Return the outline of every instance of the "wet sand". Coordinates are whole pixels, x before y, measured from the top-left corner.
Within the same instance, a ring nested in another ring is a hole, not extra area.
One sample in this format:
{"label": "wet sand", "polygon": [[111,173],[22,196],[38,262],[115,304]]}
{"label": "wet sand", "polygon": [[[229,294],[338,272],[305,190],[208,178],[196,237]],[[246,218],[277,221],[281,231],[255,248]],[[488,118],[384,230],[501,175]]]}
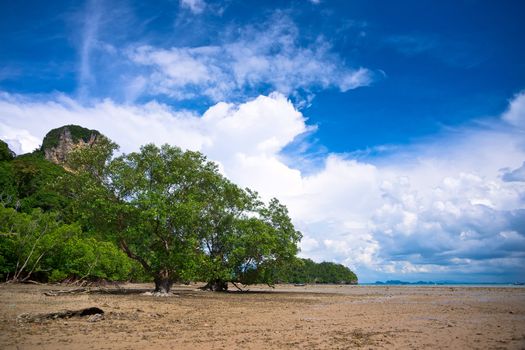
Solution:
{"label": "wet sand", "polygon": [[[64,286],[0,284],[0,349],[259,349],[345,349],[354,348],[379,349],[525,349],[525,288],[397,286],[309,286],[300,287],[281,285],[273,289],[263,286],[250,287],[248,293],[215,293],[199,291],[195,286],[175,286],[173,297],[157,297],[138,294],[116,295],[103,294],[46,296],[42,292],[51,289],[68,289]],[[50,320],[34,323],[17,323],[17,316],[28,312],[35,313],[54,312],[65,309],[76,309],[93,306],[100,307],[105,311],[104,319],[89,323],[87,317]],[[145,289],[152,285],[125,285],[126,288]]]}

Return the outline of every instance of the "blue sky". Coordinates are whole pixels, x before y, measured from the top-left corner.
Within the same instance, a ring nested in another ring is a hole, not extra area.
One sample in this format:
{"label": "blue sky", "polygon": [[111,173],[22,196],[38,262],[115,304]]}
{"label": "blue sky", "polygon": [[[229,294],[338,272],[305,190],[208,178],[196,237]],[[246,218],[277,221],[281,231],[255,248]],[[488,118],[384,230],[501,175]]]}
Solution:
{"label": "blue sky", "polygon": [[191,0],[147,2],[95,1],[7,2],[0,3],[0,137],[19,153],[32,151],[50,128],[73,122],[100,130],[120,144],[123,152],[132,151],[145,142],[168,143],[205,152],[234,181],[257,190],[267,199],[275,195],[289,206],[294,221],[304,234],[302,256],[343,263],[355,270],[364,282],[376,279],[506,281],[525,280],[525,136],[525,58],[523,1],[426,1],[225,1]]}

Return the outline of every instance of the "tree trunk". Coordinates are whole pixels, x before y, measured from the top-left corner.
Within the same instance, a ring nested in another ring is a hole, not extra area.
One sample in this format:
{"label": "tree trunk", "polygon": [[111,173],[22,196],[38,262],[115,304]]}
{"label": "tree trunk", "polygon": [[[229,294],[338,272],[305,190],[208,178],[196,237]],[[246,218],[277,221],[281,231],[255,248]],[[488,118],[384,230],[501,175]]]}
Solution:
{"label": "tree trunk", "polygon": [[216,292],[220,292],[227,291],[228,289],[228,283],[220,279],[217,279],[210,281],[201,289],[206,290],[210,290]]}
{"label": "tree trunk", "polygon": [[164,294],[169,292],[173,284],[173,280],[170,277],[170,275],[168,271],[164,270],[165,271],[162,271],[156,276],[154,280],[155,284],[155,293],[162,293]]}

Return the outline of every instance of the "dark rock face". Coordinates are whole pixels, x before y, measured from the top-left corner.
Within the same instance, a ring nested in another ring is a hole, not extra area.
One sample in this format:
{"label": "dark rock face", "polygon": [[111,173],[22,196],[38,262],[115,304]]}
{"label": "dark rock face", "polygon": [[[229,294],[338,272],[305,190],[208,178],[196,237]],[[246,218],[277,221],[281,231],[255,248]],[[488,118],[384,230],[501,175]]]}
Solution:
{"label": "dark rock face", "polygon": [[70,152],[80,147],[91,147],[101,135],[98,131],[88,129],[75,125],[67,125],[60,128],[51,130],[45,137],[42,144],[41,151],[43,151],[45,158],[53,163],[61,165],[65,163]]}

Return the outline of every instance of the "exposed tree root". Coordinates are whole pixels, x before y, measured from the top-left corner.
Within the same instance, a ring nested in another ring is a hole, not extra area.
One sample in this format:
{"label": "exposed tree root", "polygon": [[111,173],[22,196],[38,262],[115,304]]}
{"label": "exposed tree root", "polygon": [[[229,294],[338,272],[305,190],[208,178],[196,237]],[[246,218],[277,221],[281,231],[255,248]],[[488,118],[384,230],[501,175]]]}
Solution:
{"label": "exposed tree root", "polygon": [[54,296],[70,294],[85,294],[90,292],[91,291],[87,288],[74,288],[76,289],[62,290],[50,290],[43,293],[44,295],[49,296]]}
{"label": "exposed tree root", "polygon": [[231,282],[233,286],[237,288],[240,292],[245,292],[250,291],[246,289],[246,290],[241,288],[241,287],[238,286],[235,282]]}
{"label": "exposed tree root", "polygon": [[151,290],[149,289],[136,289],[120,288],[116,289],[112,288],[74,288],[76,289],[56,290],[50,290],[43,293],[44,295],[49,296],[55,296],[75,294],[104,294],[121,295],[136,294],[140,294]]}
{"label": "exposed tree root", "polygon": [[205,286],[198,288],[205,291],[224,292],[228,291],[228,283],[224,281],[219,279],[214,279],[216,280],[209,281]]}

